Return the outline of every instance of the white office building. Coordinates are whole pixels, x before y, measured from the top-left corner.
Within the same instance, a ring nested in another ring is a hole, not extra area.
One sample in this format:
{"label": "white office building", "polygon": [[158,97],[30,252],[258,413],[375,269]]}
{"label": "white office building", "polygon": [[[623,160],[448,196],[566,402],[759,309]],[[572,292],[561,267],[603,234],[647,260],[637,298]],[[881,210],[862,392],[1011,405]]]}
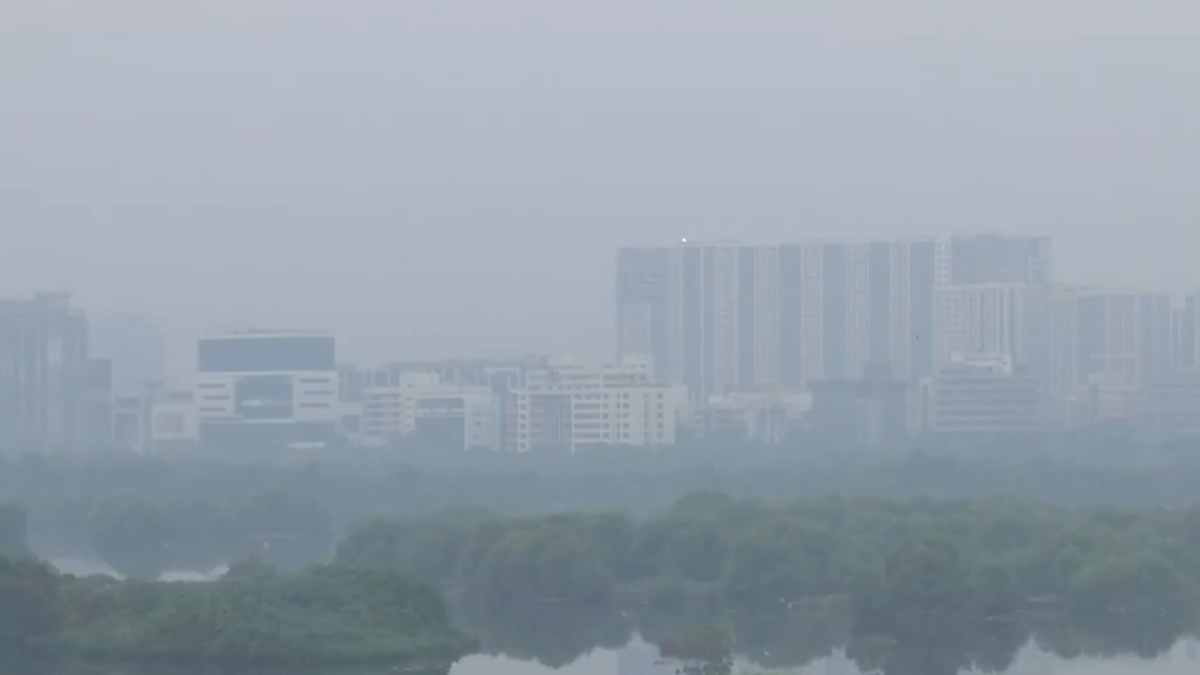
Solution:
{"label": "white office building", "polygon": [[508,448],[522,452],[537,449],[548,449],[573,451],[586,446],[615,446],[660,447],[674,444],[678,416],[688,397],[683,387],[658,384],[654,382],[652,362],[647,358],[618,364],[595,367],[562,363],[527,373],[525,385],[511,392]]}
{"label": "white office building", "polygon": [[338,394],[339,387],[334,338],[326,334],[303,332],[248,331],[199,340],[197,372],[194,389],[201,444],[229,448],[277,447],[332,442],[338,437],[341,418]]}
{"label": "white office building", "polygon": [[500,445],[500,409],[497,396],[490,387],[444,383],[437,373],[403,373],[396,384],[385,386],[371,386],[364,389],[362,396],[361,434],[365,437],[426,448],[451,450],[498,449]]}

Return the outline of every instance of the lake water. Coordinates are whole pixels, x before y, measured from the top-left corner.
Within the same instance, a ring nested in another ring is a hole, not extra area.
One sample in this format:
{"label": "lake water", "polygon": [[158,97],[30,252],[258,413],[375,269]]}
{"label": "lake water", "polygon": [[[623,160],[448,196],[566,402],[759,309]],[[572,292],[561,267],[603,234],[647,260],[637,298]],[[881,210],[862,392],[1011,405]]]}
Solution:
{"label": "lake water", "polygon": [[[1200,640],[1181,640],[1168,651],[1153,658],[1145,658],[1132,655],[1103,657],[1077,656],[1068,658],[1049,653],[1030,643],[1018,651],[1005,675],[1200,675]],[[451,669],[450,675],[676,675],[676,666],[660,661],[657,648],[635,639],[623,649],[596,649],[565,665],[550,668],[534,660],[525,660],[504,656],[475,655],[462,660]],[[872,675],[862,671],[841,651],[797,667],[769,670],[797,675]],[[735,662],[734,673],[762,673],[765,669],[742,658]],[[959,674],[983,673],[988,671],[960,669]],[[910,675],[934,675],[929,671]],[[892,675],[893,671],[887,670],[884,675]]]}

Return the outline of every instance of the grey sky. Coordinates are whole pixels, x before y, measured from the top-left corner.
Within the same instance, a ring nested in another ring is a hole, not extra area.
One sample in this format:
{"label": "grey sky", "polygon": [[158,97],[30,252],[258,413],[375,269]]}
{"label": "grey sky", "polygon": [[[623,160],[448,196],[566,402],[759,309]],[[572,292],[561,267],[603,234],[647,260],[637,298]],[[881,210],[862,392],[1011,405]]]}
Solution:
{"label": "grey sky", "polygon": [[477,354],[489,348],[605,356],[611,346],[612,249],[621,244],[670,242],[681,236],[767,241],[811,237],[864,237],[982,230],[1053,235],[1060,280],[1180,288],[1200,285],[1195,257],[1200,238],[1200,3],[1193,0],[912,0],[901,2],[838,0],[105,0],[0,0],[0,294],[50,287],[71,290],[92,309],[146,311],[166,319],[180,334],[239,322],[337,328],[348,350],[367,359]]}

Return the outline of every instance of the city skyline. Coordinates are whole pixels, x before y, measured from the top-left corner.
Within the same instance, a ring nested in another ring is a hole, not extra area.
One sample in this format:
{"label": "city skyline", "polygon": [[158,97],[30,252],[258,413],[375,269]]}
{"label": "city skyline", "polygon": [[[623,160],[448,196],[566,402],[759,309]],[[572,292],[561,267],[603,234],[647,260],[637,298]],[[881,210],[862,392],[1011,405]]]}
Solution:
{"label": "city skyline", "polygon": [[[0,78],[8,87],[0,112],[1,227],[0,297],[62,288],[95,312],[129,311],[154,317],[182,340],[251,323],[306,328],[341,326],[345,349],[373,362],[395,351],[432,358],[475,352],[485,345],[600,358],[609,352],[612,315],[591,310],[609,302],[611,251],[620,246],[727,238],[766,243],[824,235],[866,240],[976,230],[1053,236],[1062,277],[1084,285],[1145,287],[1180,293],[1200,284],[1191,268],[1200,211],[1192,181],[1200,151],[1200,99],[1187,82],[1197,48],[1185,31],[1200,22],[1200,4],[1178,0],[1144,3],[985,3],[965,11],[956,0],[929,0],[860,12],[841,1],[649,4],[618,0],[580,10],[536,0],[401,3],[364,0],[349,6],[262,0],[253,6],[221,0],[185,6],[48,0],[12,6]],[[427,296],[429,279],[439,279],[437,297]]]}
{"label": "city skyline", "polygon": [[[609,344],[595,352],[578,345],[567,344],[561,349],[536,349],[537,339],[528,344],[509,348],[485,345],[463,352],[444,352],[429,354],[408,352],[398,346],[383,351],[354,349],[356,341],[345,336],[341,326],[278,323],[265,320],[232,319],[215,322],[200,330],[192,323],[193,331],[172,331],[172,323],[157,316],[121,309],[93,313],[89,307],[89,315],[99,330],[93,343],[105,345],[93,355],[108,356],[120,347],[113,344],[113,337],[126,333],[137,338],[145,360],[154,364],[141,363],[138,367],[162,370],[172,379],[191,379],[197,375],[194,348],[198,341],[220,335],[254,330],[335,332],[339,340],[339,353],[347,363],[380,363],[414,360],[431,361],[468,358],[514,358],[528,354],[543,354],[555,357],[597,362],[619,357],[622,352],[622,328],[620,288],[608,297],[609,312],[588,308],[595,320],[607,314],[613,317],[608,332]],[[1046,249],[1045,261],[1052,261],[1055,268],[1061,254],[1058,246],[1050,256],[1051,238],[1044,235],[1007,236],[988,233],[930,236],[906,236],[888,240],[809,238],[782,244],[745,244],[729,238],[708,242],[685,237],[655,246],[619,246],[613,254],[619,260],[624,251],[663,252],[686,249],[723,249],[740,252],[754,251],[758,274],[766,274],[767,286],[778,283],[779,264],[789,256],[804,256],[803,252],[831,248],[842,251],[848,270],[878,268],[882,248],[889,248],[890,265],[898,265],[894,248],[900,247],[924,256],[926,269],[930,266],[931,247],[939,241],[943,247],[951,241],[986,240],[1035,242]],[[805,369],[811,372],[844,373],[858,371],[867,362],[888,361],[905,374],[910,367],[904,358],[926,359],[917,369],[928,374],[932,365],[930,357],[914,353],[904,357],[878,344],[851,344],[840,358],[809,353],[806,358],[794,353],[790,364],[761,364],[754,367],[769,371],[777,367],[794,373],[800,370],[799,361],[830,358],[830,363],[811,364]],[[1176,293],[1151,288],[1086,284],[1063,278],[1051,278],[1049,271],[1038,272],[1049,288],[1057,291],[1083,289],[1091,293],[1110,292],[1121,294],[1138,293],[1167,298],[1173,310],[1180,310],[1200,292],[1191,289]],[[804,381],[805,377],[769,375],[764,378],[753,378],[744,382],[758,381],[768,385],[794,385]],[[871,322],[871,328],[883,323],[896,324],[896,317],[879,319],[884,309],[877,306],[870,309],[869,316],[858,316],[859,322]],[[910,339],[906,325],[892,325],[887,328],[901,340],[924,339],[923,331],[914,330]],[[799,317],[793,317],[789,325],[785,312],[775,318],[785,322],[780,326],[766,326],[766,332],[798,329]],[[67,296],[77,301],[80,297],[71,291],[41,289],[35,294]],[[762,358],[763,345],[759,344],[754,355],[745,351],[737,357],[743,363]],[[868,296],[866,290],[844,296],[852,305]],[[1200,329],[1192,329],[1189,340],[1200,345]],[[783,299],[768,297],[755,300],[759,304],[778,303]],[[860,279],[879,286],[879,273],[872,280],[859,273]],[[854,321],[856,312],[849,307],[843,320]],[[1194,317],[1200,315],[1193,308],[1188,315],[1193,323],[1200,325]],[[662,354],[662,345],[656,349],[632,351]],[[956,285],[965,286],[971,281],[962,277]],[[740,332],[757,332],[744,326],[738,326]],[[767,345],[766,350],[777,349],[778,345]],[[933,332],[930,327],[927,334],[932,342]],[[1200,353],[1200,347],[1191,346],[1193,352]],[[609,278],[613,274],[610,257]],[[820,304],[819,300],[810,299],[811,304]],[[848,281],[855,275],[848,271]],[[665,264],[665,258],[658,261],[659,265]]]}
{"label": "city skyline", "polygon": [[[888,241],[850,243],[826,240],[795,244],[745,246],[730,242],[706,243],[685,239],[671,246],[618,249],[615,262],[616,354],[652,354],[661,379],[687,384],[697,400],[736,389],[799,387],[816,380],[859,377],[868,363],[888,364],[903,381],[930,376],[966,345],[986,338],[973,332],[983,320],[955,316],[953,310],[977,312],[972,294],[1005,291],[1018,284],[1047,292],[1053,283],[1051,241],[1047,236],[1015,237],[983,234],[943,237],[910,237]],[[997,335],[995,340],[1011,353],[1020,341],[1022,361],[1028,361],[1031,336]],[[967,333],[951,330],[965,320]],[[1033,326],[1039,319],[1027,316],[1025,324]]]}

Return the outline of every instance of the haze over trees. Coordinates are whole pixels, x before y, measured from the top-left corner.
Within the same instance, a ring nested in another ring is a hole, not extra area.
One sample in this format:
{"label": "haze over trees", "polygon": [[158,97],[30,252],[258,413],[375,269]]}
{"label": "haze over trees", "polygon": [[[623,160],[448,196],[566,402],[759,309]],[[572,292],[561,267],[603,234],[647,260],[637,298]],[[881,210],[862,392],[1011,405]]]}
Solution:
{"label": "haze over trees", "polygon": [[[1188,506],[1195,501],[1200,478],[1200,456],[1166,451],[1122,456],[1092,444],[1045,453],[1041,449],[1007,448],[998,453],[958,447],[916,454],[805,453],[752,447],[674,449],[655,454],[617,450],[576,455],[414,454],[400,457],[303,455],[280,462],[128,457],[80,458],[22,457],[0,459],[0,496],[25,508],[30,546],[47,557],[103,558],[137,576],[151,575],[163,566],[204,571],[247,555],[266,555],[276,564],[298,566],[327,559],[338,536],[376,516],[420,517],[449,510],[476,508],[513,516],[617,510],[636,516],[651,513],[694,491],[712,490],[738,497],[777,502],[831,495],[887,498],[979,499],[1005,497],[1068,507],[1110,504],[1141,508]],[[121,521],[145,518],[147,538],[156,533],[160,541],[134,542],[131,547],[148,546],[142,571],[120,559],[113,545],[120,542]]]}
{"label": "haze over trees", "polygon": [[397,572],[320,566],[296,573],[283,573],[262,564],[241,565],[221,580],[200,583],[120,581],[105,577],[77,578],[56,573],[47,564],[31,559],[0,558],[0,655],[12,653],[135,663],[223,663],[228,665],[376,663],[433,665],[450,663],[472,648],[471,641],[451,627],[447,606],[435,590]]}
{"label": "haze over trees", "polygon": [[451,513],[427,519],[375,521],[352,533],[338,546],[337,564],[403,570],[457,595],[470,609],[494,616],[525,612],[547,602],[567,607],[632,606],[645,610],[710,616],[731,610],[763,616],[784,616],[799,609],[842,607],[849,612],[856,633],[910,638],[925,625],[1007,622],[1031,610],[1050,608],[1067,613],[1079,625],[1167,623],[1178,635],[1200,624],[1200,508],[1141,510],[1101,507],[1073,510],[1001,500],[977,502],[918,501],[908,502],[831,497],[771,505],[700,492],[642,521],[614,513],[485,518],[479,513]]}

